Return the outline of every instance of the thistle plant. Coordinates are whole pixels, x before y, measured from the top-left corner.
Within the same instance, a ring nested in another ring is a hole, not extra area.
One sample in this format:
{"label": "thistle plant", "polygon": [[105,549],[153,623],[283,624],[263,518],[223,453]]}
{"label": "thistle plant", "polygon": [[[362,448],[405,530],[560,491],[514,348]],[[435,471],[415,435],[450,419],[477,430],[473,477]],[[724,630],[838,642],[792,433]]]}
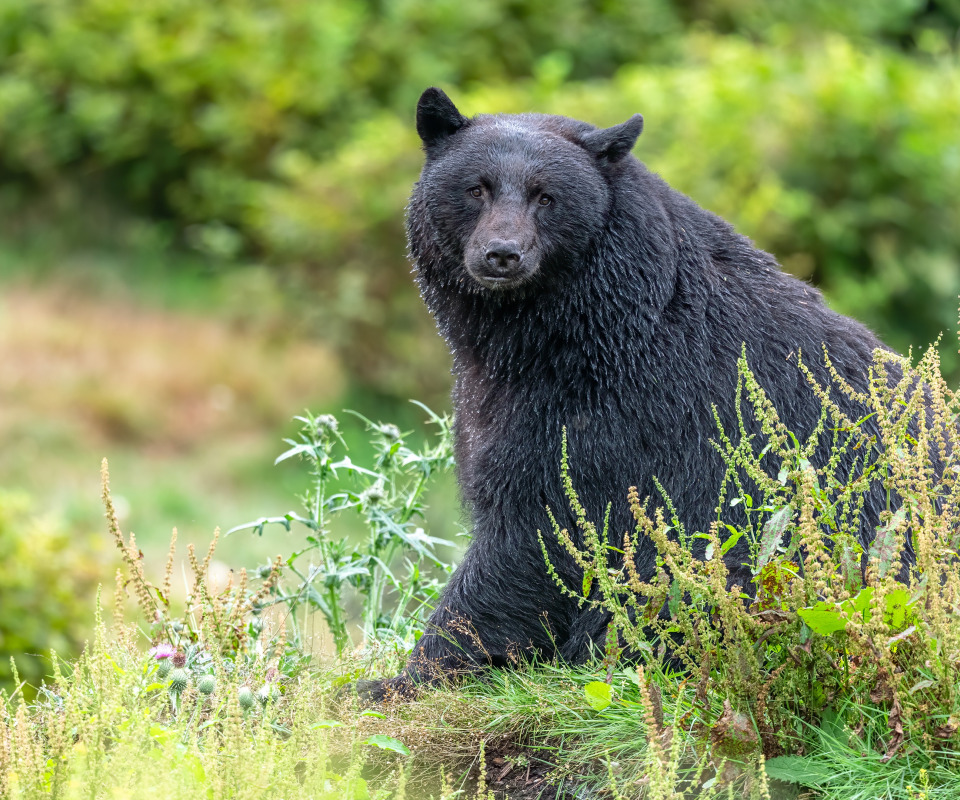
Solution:
{"label": "thistle plant", "polygon": [[[280,691],[277,682],[292,679],[309,662],[303,646],[301,612],[320,611],[327,622],[339,655],[350,645],[348,605],[358,596],[362,599],[361,627],[366,638],[407,640],[418,627],[417,617],[440,591],[440,577],[453,568],[438,556],[437,548],[448,543],[423,532],[424,494],[432,479],[452,466],[449,421],[425,409],[440,434],[420,450],[411,449],[396,426],[364,420],[371,432],[375,458],[371,470],[336,454],[343,445],[337,420],[330,416],[298,416],[303,427],[277,462],[299,456],[309,468],[309,489],[301,499],[306,511],[258,520],[230,531],[251,529],[260,534],[271,524],[304,529],[303,547],[256,569],[240,570],[223,587],[209,580],[209,568],[220,536],[217,530],[203,559],[188,545],[187,560],[192,578],[181,614],[174,611],[170,597],[177,535],[174,529],[162,582],[157,587],[147,576],[134,534],[121,531],[110,493],[107,463],[102,466],[103,496],[109,527],[127,569],[117,573],[117,631],[125,631],[121,610],[126,594],[134,597],[148,626],[153,681],[168,688],[173,709],[186,691],[208,696],[233,675],[251,675],[261,688],[255,696],[263,703],[273,703]],[[359,515],[366,527],[367,537],[357,544],[336,533],[332,524],[346,512]],[[287,612],[278,616],[264,613],[275,605]],[[248,702],[247,694],[241,690],[239,703]]]}
{"label": "thistle plant", "polygon": [[[418,404],[439,429],[437,440],[417,451],[407,445],[404,434],[393,424],[375,423],[356,413],[369,429],[375,456],[372,469],[354,464],[347,455],[338,456],[338,448],[345,447],[336,418],[330,415],[295,417],[302,424],[297,438],[285,440],[291,446],[277,458],[276,464],[297,456],[309,466],[310,487],[301,499],[307,513],[289,512],[281,516],[261,518],[228,531],[251,530],[261,536],[268,525],[282,525],[288,532],[295,524],[305,529],[304,545],[287,556],[283,567],[297,579],[285,585],[263,605],[285,604],[293,625],[292,643],[299,648],[302,639],[296,617],[301,611],[316,610],[323,614],[332,635],[339,656],[351,643],[345,606],[351,589],[362,598],[361,625],[367,640],[404,635],[409,631],[409,615],[414,615],[439,594],[440,582],[426,575],[429,567],[448,575],[453,566],[439,557],[437,548],[452,543],[426,534],[421,524],[425,508],[424,494],[432,479],[453,466],[449,420]],[[361,514],[367,531],[366,541],[356,544],[333,531],[333,520],[348,511]],[[347,489],[331,491],[336,481],[348,482]],[[397,560],[402,557],[405,574],[397,574]],[[387,594],[392,592],[392,611],[387,606]]]}
{"label": "thistle plant", "polygon": [[147,624],[146,632],[152,643],[153,680],[168,686],[173,704],[189,684],[216,669],[224,673],[243,671],[263,662],[267,658],[282,666],[286,674],[296,671],[303,662],[298,653],[285,653],[285,634],[282,622],[272,641],[264,633],[259,616],[265,601],[277,592],[281,566],[279,558],[259,575],[259,586],[249,586],[247,572],[241,571],[235,583],[232,575],[225,586],[217,586],[209,580],[209,568],[219,537],[216,530],[203,561],[197,558],[193,545],[188,545],[187,554],[192,579],[181,614],[174,612],[171,595],[172,574],[178,532],[174,528],[161,587],[154,585],[148,577],[133,533],[123,534],[111,498],[108,466],[105,459],[102,464],[102,495],[109,527],[127,569],[125,574],[119,569],[116,574],[115,610],[117,635],[129,640],[131,632],[124,624],[122,611],[125,597],[132,593]]}

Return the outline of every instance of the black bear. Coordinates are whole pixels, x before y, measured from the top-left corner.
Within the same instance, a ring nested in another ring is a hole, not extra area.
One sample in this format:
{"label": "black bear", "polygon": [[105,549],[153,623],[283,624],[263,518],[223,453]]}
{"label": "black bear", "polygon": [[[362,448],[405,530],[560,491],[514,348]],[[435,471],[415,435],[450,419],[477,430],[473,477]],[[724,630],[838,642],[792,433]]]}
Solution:
{"label": "black bear", "polygon": [[[821,355],[824,344],[839,374],[861,388],[879,341],[865,326],[828,310],[817,290],[781,271],[775,259],[649,171],[630,153],[644,125],[640,115],[605,130],[565,117],[532,114],[463,116],[444,92],[431,87],[419,99],[416,124],[427,158],[407,211],[410,251],[421,293],[453,355],[456,456],[460,489],[473,524],[473,536],[402,676],[375,688],[374,695],[527,654],[582,660],[603,628],[561,593],[548,575],[536,531],[549,531],[548,505],[565,528],[575,529],[559,474],[562,434],[567,431],[571,476],[590,517],[599,520],[612,500],[611,531],[632,529],[624,498],[631,485],[643,496],[658,496],[653,479],[658,477],[689,531],[709,529],[725,467],[710,443],[717,433],[713,403],[726,430],[736,431],[735,385],[738,359],[744,346],[750,366],[791,430],[809,436],[819,418],[820,404],[795,363],[800,349],[822,384],[830,381]],[[574,565],[554,541],[549,557],[570,586],[580,585]],[[739,544],[727,557],[736,583],[750,586]],[[640,542],[636,559],[642,575],[653,574],[655,555],[651,543]],[[877,519],[883,498],[870,495],[864,509],[865,530]]]}

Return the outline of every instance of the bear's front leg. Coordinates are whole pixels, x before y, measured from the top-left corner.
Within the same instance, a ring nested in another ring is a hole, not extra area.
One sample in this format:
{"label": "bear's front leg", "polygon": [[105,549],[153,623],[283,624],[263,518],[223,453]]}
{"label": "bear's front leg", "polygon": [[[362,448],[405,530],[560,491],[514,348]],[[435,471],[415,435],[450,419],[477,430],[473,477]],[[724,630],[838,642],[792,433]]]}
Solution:
{"label": "bear's front leg", "polygon": [[409,696],[417,685],[432,685],[490,667],[502,667],[536,656],[551,658],[565,641],[578,611],[576,604],[562,594],[547,573],[538,543],[525,547],[503,548],[498,536],[478,537],[471,543],[461,564],[452,576],[427,624],[427,629],[414,648],[402,674],[388,681],[368,681],[357,684],[358,693],[366,700],[377,701],[394,696]]}

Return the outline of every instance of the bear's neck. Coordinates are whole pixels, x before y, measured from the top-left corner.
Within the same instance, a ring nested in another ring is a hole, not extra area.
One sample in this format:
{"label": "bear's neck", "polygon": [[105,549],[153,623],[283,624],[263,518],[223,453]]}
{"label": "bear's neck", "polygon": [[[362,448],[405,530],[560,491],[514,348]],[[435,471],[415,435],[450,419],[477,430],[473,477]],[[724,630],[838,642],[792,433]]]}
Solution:
{"label": "bear's neck", "polygon": [[[616,294],[615,303],[594,283],[579,279],[576,286],[517,297],[503,297],[475,294],[463,296],[446,306],[445,314],[437,320],[454,356],[454,370],[459,374],[470,373],[507,384],[537,382],[607,385],[627,369],[624,356],[643,348],[652,337],[656,322],[655,318],[648,318],[642,328],[636,324],[638,317],[621,306],[635,303],[629,292]],[[609,282],[600,276],[599,282],[605,285]]]}
{"label": "bear's neck", "polygon": [[[604,392],[643,372],[650,358],[662,358],[664,342],[658,339],[658,330],[670,316],[672,305],[681,314],[704,302],[702,287],[690,284],[690,270],[682,268],[686,232],[675,230],[672,216],[662,204],[638,204],[633,198],[613,198],[621,211],[578,261],[554,266],[552,273],[563,272],[560,280],[520,292],[500,293],[464,288],[462,281],[432,280],[434,276],[454,275],[460,270],[444,269],[420,271],[422,293],[454,357],[454,372],[503,384],[527,385],[532,381],[545,381]],[[683,346],[696,346],[688,339]]]}

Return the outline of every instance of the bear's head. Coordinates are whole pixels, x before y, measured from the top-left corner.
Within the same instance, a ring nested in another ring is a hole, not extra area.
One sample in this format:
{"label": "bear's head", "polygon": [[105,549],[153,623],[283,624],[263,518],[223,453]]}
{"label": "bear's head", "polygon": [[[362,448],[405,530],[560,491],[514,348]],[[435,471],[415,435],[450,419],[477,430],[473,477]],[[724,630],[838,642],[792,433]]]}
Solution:
{"label": "bear's head", "polygon": [[434,244],[439,250],[450,282],[468,291],[501,293],[549,284],[576,269],[605,224],[611,200],[610,180],[642,131],[643,121],[639,113],[620,125],[604,129],[563,117],[531,114],[464,117],[443,91],[432,87],[422,94],[417,108],[417,129],[426,151],[426,162],[416,192]]}

